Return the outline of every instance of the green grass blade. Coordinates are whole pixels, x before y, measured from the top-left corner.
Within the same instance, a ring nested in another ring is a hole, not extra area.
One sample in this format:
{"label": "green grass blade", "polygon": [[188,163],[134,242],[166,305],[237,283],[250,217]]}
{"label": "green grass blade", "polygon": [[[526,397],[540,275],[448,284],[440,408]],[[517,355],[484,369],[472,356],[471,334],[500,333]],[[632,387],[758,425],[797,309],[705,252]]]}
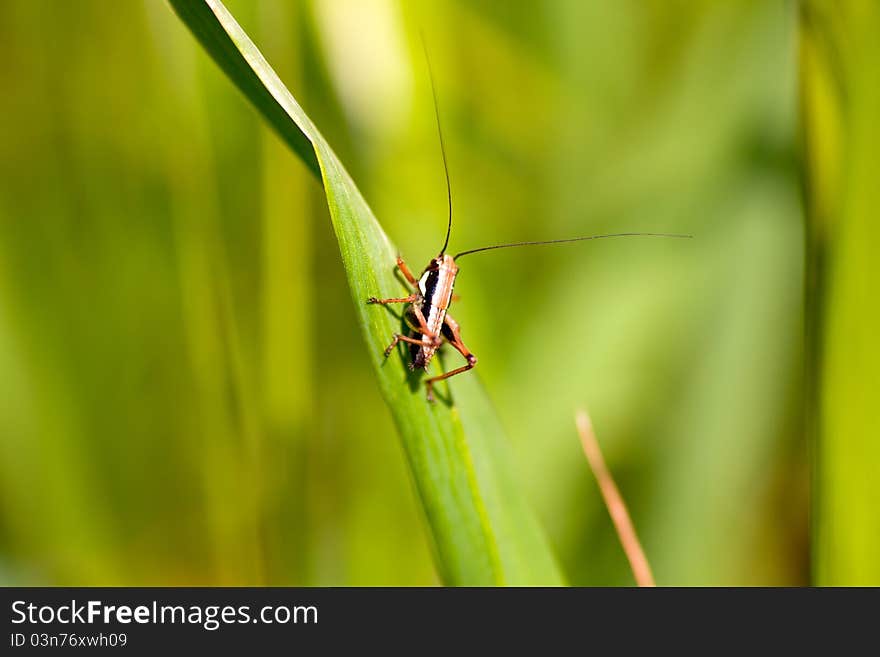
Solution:
{"label": "green grass blade", "polygon": [[[169,0],[171,6],[218,65],[230,79],[255,106],[286,143],[292,148],[316,177],[321,175],[316,155],[310,136],[314,129],[307,117],[280,80],[222,3],[212,0],[196,1],[182,0]],[[225,29],[226,25],[235,26],[230,30]]]}
{"label": "green grass blade", "polygon": [[[400,330],[400,322],[388,309],[365,305],[369,296],[396,296],[403,290],[394,272],[395,250],[347,172],[308,117],[239,25],[219,0],[169,0],[170,4],[216,62],[314,173],[321,176],[359,322],[384,396],[392,411],[433,537],[437,564],[444,582],[451,585],[537,584],[556,585],[564,583],[545,539],[512,476],[503,431],[475,375],[457,377],[449,389],[441,388],[441,396],[453,395],[454,403],[427,404],[423,385],[412,379],[399,354],[385,360],[381,355],[393,332]],[[340,405],[348,392],[340,381]]]}
{"label": "green grass blade", "polygon": [[880,308],[876,303],[880,271],[877,248],[880,237],[877,209],[880,205],[880,123],[880,40],[880,7],[875,2],[812,0],[801,5],[801,76],[809,218],[809,273],[807,287],[811,352],[811,427],[814,445],[813,560],[814,584],[842,586],[880,586],[880,479],[877,475],[880,458],[880,431],[878,371],[880,367]]}

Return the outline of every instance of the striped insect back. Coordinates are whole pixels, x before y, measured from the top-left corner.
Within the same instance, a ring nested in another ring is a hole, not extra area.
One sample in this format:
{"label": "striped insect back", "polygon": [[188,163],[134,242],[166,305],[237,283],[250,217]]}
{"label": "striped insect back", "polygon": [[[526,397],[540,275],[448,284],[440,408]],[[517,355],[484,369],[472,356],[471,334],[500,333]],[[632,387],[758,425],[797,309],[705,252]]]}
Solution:
{"label": "striped insect back", "polygon": [[[418,281],[418,289],[422,296],[421,313],[425,320],[429,335],[441,336],[451,301],[458,268],[451,256],[443,255],[432,260]],[[432,343],[418,345],[411,345],[411,365],[413,369],[426,367],[436,350]],[[418,321],[414,322],[410,316],[410,328],[416,330],[420,328]]]}

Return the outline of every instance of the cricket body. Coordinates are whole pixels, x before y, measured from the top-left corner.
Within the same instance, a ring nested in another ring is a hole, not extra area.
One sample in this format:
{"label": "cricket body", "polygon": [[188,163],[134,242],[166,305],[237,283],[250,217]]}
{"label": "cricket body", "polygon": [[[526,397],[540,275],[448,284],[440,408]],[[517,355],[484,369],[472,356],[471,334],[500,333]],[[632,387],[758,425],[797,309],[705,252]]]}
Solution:
{"label": "cricket body", "polygon": [[[441,336],[447,317],[448,309],[452,301],[454,284],[458,269],[452,256],[442,254],[430,262],[416,285],[422,298],[420,312],[425,321],[426,330],[422,329],[418,315],[413,311],[408,317],[410,329],[421,331],[424,336]],[[413,369],[427,367],[436,350],[434,346],[424,344],[413,350]]]}
{"label": "cricket body", "polygon": [[409,307],[403,315],[410,330],[410,335],[394,334],[392,341],[384,351],[387,358],[401,341],[410,344],[410,369],[426,369],[434,355],[444,341],[452,345],[466,359],[466,365],[426,380],[427,396],[429,401],[434,401],[433,388],[435,383],[471,369],[477,364],[477,358],[464,344],[461,338],[459,325],[447,312],[452,302],[455,280],[459,270],[454,257],[442,252],[432,259],[419,279],[415,278],[402,258],[397,258],[397,268],[414,290],[408,297],[382,299],[370,298],[367,303],[376,304],[409,303]]}
{"label": "cricket body", "polygon": [[401,341],[410,346],[410,370],[426,369],[438,349],[445,343],[451,344],[465,359],[466,364],[448,372],[426,379],[427,400],[434,402],[433,388],[436,383],[475,368],[477,357],[466,347],[461,338],[459,325],[448,312],[454,297],[454,287],[459,270],[456,260],[463,256],[479,252],[504,248],[553,244],[617,237],[642,236],[688,238],[692,236],[666,233],[622,233],[595,235],[563,239],[510,243],[482,247],[465,251],[452,256],[445,253],[450,240],[452,221],[452,197],[446,156],[432,71],[428,60],[428,68],[446,182],[448,206],[448,218],[445,242],[437,257],[433,258],[417,280],[403,259],[399,255],[395,264],[413,291],[408,296],[393,298],[368,298],[367,304],[410,304],[404,314],[404,319],[410,330],[409,336],[395,333],[384,353],[387,359]]}

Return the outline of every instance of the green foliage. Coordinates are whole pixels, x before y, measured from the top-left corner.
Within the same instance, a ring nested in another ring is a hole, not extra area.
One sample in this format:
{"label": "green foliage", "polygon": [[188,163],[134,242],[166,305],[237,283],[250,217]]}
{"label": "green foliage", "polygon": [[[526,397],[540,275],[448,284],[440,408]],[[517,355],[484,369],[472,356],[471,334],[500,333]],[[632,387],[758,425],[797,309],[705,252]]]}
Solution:
{"label": "green foliage", "polygon": [[[419,30],[425,33],[436,78],[455,203],[454,252],[499,242],[638,230],[694,233],[695,240],[625,240],[479,254],[463,260],[453,311],[480,366],[439,390],[456,404],[429,408],[396,355],[381,368],[396,393],[439,419],[458,414],[488,517],[502,549],[507,528],[492,506],[500,498],[534,508],[568,582],[579,585],[632,585],[632,576],[580,450],[573,424],[574,408],[587,407],[660,585],[797,584],[808,581],[808,470],[800,386],[804,251],[797,108],[797,3],[702,0],[646,3],[570,0],[536,3],[434,1],[223,0],[328,140],[403,257],[416,269],[437,252],[445,227],[445,191]],[[432,585],[440,580],[418,489],[373,369],[398,322],[389,312],[353,299],[312,145],[231,44],[226,65],[260,96],[267,122],[164,2],[68,3],[6,0],[0,4],[0,71],[7,86],[0,140],[0,582],[25,584]],[[480,465],[498,438],[514,464],[494,471],[521,482],[523,495],[501,493]],[[365,267],[378,282],[357,296],[400,292],[389,250]],[[485,549],[484,525],[472,521],[473,543]],[[505,432],[488,408],[483,381]]]}
{"label": "green foliage", "polygon": [[[475,377],[461,377],[448,393],[453,403],[428,404],[423,387],[408,374],[402,358],[397,355],[386,362],[380,351],[401,322],[384,308],[366,306],[365,300],[372,296],[397,296],[401,287],[394,274],[395,251],[339,159],[245,33],[219,0],[170,0],[173,7],[219,65],[310,167],[317,161],[357,314],[384,396],[397,423],[435,543],[438,566],[445,582],[452,585],[529,584],[552,585],[562,583],[546,543],[510,474],[501,429],[493,411]],[[310,142],[312,150],[306,153],[301,139],[294,137],[292,125]],[[339,404],[345,404],[346,390],[341,390]]]}
{"label": "green foliage", "polygon": [[856,0],[838,3],[815,0],[805,3],[802,10],[802,80],[810,225],[808,296],[810,305],[812,397],[810,420],[815,441],[814,486],[814,579],[818,585],[880,585],[880,482],[876,474],[880,460],[879,388],[876,381],[880,365],[880,310],[876,302],[880,268],[875,252],[880,239],[877,210],[880,205],[880,123],[880,40],[880,5]]}

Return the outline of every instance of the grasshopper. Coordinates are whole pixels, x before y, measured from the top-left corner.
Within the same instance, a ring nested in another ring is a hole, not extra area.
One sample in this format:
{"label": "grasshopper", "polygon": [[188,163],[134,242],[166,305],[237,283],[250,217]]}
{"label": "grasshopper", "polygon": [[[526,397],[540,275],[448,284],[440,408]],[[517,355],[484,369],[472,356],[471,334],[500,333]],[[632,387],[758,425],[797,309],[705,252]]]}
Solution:
{"label": "grasshopper", "polygon": [[606,234],[560,239],[499,244],[467,250],[452,256],[446,253],[451,234],[452,220],[452,194],[433,74],[425,51],[446,184],[448,207],[448,217],[445,241],[438,255],[431,260],[417,280],[404,260],[398,255],[396,261],[397,268],[413,290],[408,296],[393,298],[369,297],[367,304],[410,304],[404,313],[404,319],[410,330],[409,335],[394,333],[392,341],[383,352],[387,359],[400,342],[408,343],[410,350],[410,370],[426,369],[434,355],[444,342],[453,346],[467,360],[463,366],[425,380],[427,401],[434,402],[434,384],[472,369],[477,365],[477,358],[462,341],[459,324],[448,312],[451,302],[457,298],[453,290],[459,270],[456,261],[463,256],[485,251],[515,247],[555,244],[608,238],[638,236],[688,238],[692,236],[680,234],[635,232]]}

